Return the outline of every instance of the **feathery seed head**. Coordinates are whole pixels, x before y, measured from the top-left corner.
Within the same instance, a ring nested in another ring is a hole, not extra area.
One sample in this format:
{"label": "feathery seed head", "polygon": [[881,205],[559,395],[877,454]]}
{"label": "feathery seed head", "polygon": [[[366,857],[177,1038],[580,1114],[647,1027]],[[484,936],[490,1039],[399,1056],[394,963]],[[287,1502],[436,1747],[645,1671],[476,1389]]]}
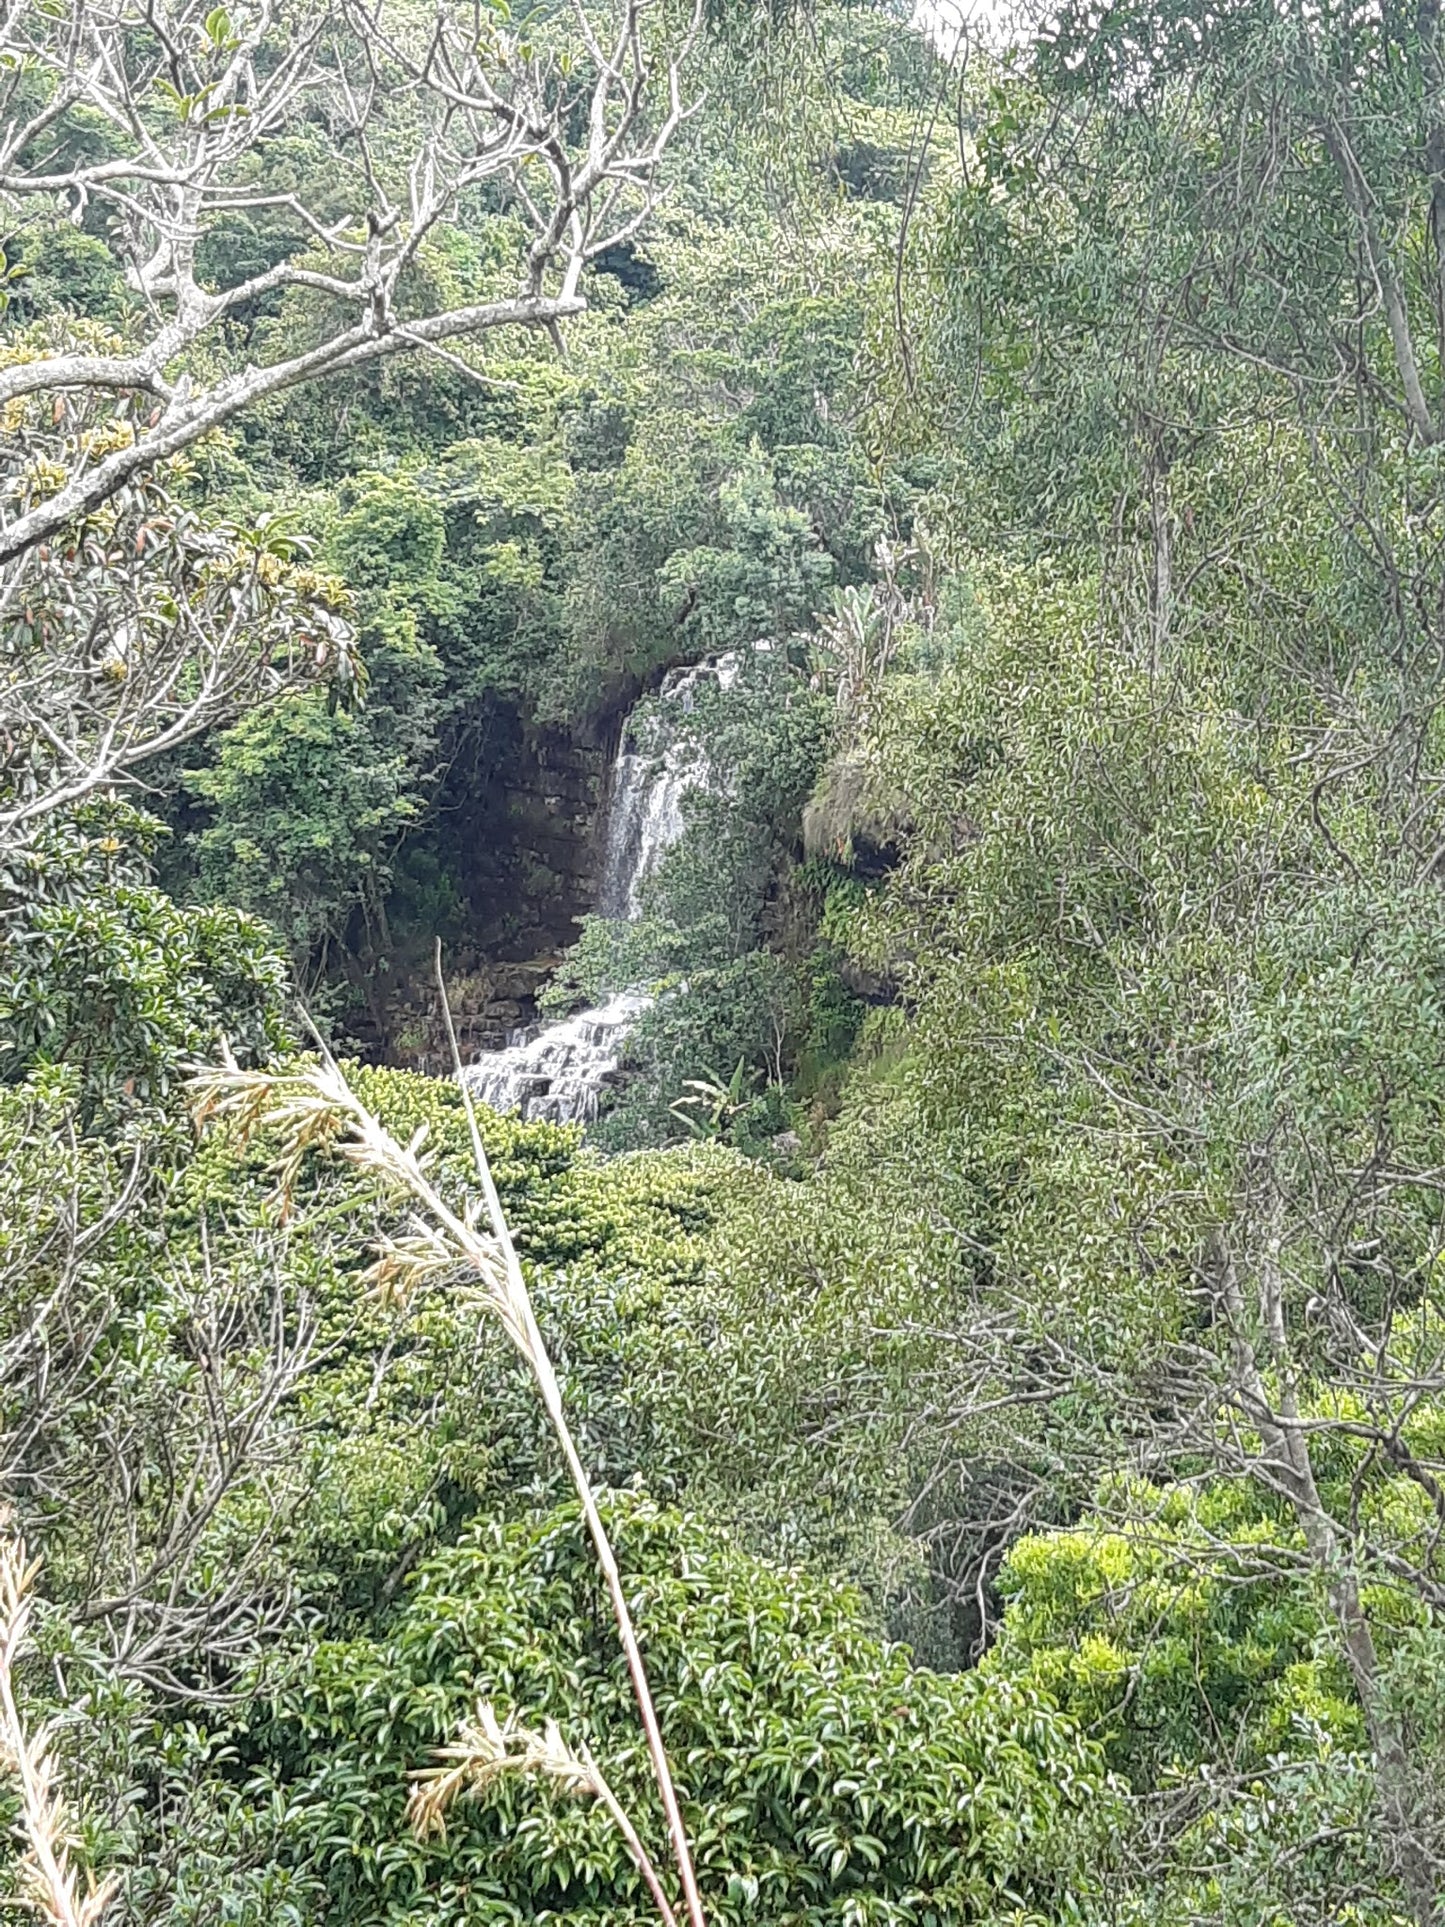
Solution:
{"label": "feathery seed head", "polygon": [[415,1772],[407,1813],[417,1837],[445,1836],[447,1811],[458,1797],[480,1794],[505,1774],[541,1775],[574,1797],[602,1797],[604,1790],[598,1770],[588,1754],[572,1752],[552,1719],[541,1732],[523,1725],[514,1712],[500,1723],[490,1702],[481,1701],[472,1719],[463,1723],[452,1743],[435,1751],[436,1765]]}

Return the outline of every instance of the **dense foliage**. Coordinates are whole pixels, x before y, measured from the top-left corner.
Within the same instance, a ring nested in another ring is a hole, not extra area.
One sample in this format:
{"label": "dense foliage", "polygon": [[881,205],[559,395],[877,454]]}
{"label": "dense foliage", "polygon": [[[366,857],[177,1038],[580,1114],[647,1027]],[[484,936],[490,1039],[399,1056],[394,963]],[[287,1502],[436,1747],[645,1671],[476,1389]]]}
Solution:
{"label": "dense foliage", "polygon": [[[658,1911],[599,1773],[680,1900],[615,1613],[554,1420],[473,1268],[439,1260],[381,1291],[376,1250],[451,1251],[337,1131],[195,1118],[187,1079],[304,1067],[324,1034],[368,1106],[469,1234],[487,1205],[430,978],[438,937],[464,1028],[650,991],[598,1118],[583,1129],[483,1113],[479,1125],[579,1457],[613,1538],[711,1921],[1059,1927],[1433,1927],[1445,1887],[1445,1294],[1445,648],[1445,31],[1436,5],[1344,15],[1250,1],[1057,7],[1012,50],[945,46],[884,9],[738,10],[659,8],[613,66],[561,12],[439,14],[431,65],[345,4],[291,35],[216,8],[163,51],[154,9],[72,82],[54,36],[105,31],[79,0],[37,13],[0,69],[0,407],[0,1453],[13,1530],[45,1558],[29,1646],[0,1658],[69,1795],[77,1859],[119,1881],[104,1917],[150,1923],[640,1922]],[[595,913],[597,810],[624,727],[703,772],[632,919]],[[604,216],[566,196],[628,61],[664,78],[682,46],[706,105],[637,106]],[[434,1826],[408,1793],[486,1710],[538,1752],[467,1780]],[[7,1817],[34,1846],[24,1762],[2,1694]],[[107,120],[88,94],[119,60],[139,94]],[[17,1904],[39,1878],[17,1850],[0,1875]],[[712,662],[669,709],[667,672]]]}

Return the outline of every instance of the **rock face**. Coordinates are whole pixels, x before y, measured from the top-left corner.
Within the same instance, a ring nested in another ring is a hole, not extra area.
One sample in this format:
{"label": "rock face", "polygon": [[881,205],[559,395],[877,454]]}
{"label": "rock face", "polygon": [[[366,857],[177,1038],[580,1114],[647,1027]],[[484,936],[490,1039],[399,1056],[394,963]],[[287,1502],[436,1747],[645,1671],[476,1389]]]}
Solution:
{"label": "rock face", "polygon": [[577,919],[593,907],[598,865],[597,827],[605,798],[609,761],[605,751],[582,744],[560,731],[517,724],[485,757],[460,834],[466,838],[465,862],[457,867],[466,878],[476,948],[498,963],[519,963],[559,951],[575,940]]}
{"label": "rock face", "polygon": [[[442,784],[435,808],[435,851],[443,886],[430,917],[414,917],[421,927],[449,931],[445,957],[449,999],[464,1061],[483,1051],[504,1048],[516,1031],[534,1022],[539,991],[577,935],[578,920],[594,906],[600,860],[600,829],[612,760],[607,747],[533,722],[511,705],[497,704],[478,711],[463,750]],[[426,934],[389,951],[389,967],[372,978],[366,1003],[347,1023],[352,1046],[369,1058],[436,1075],[449,1075],[452,1062],[434,986],[431,937]]]}
{"label": "rock face", "polygon": [[[472,959],[473,968],[448,968],[448,995],[464,1062],[478,1053],[503,1050],[518,1033],[534,1023],[539,994],[561,957],[558,951],[518,962]],[[448,1074],[452,1066],[438,1010],[426,1060],[417,1066],[432,1074]]]}

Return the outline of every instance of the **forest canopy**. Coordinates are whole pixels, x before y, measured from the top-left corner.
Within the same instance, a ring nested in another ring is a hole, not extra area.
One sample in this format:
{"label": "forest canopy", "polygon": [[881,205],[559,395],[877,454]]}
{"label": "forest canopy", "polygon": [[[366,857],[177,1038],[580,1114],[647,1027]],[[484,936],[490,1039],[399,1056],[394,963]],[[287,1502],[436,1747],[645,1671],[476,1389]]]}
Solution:
{"label": "forest canopy", "polygon": [[[1445,33],[1439,10],[1064,0],[1005,35],[888,5],[352,0],[49,0],[0,8],[0,1800],[0,1898],[63,1927],[486,1927],[536,1922],[797,1927],[1440,1927],[1445,1897]],[[546,1077],[505,1081],[510,1054],[563,1036]]]}

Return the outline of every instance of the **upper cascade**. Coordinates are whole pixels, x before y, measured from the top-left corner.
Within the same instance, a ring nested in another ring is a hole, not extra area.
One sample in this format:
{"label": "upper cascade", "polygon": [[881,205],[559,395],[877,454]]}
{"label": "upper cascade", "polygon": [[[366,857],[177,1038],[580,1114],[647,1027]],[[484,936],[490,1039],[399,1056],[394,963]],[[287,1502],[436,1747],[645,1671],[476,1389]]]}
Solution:
{"label": "upper cascade", "polygon": [[[597,913],[622,922],[640,918],[642,887],[684,832],[683,798],[708,782],[708,761],[689,731],[674,722],[691,713],[703,688],[731,689],[741,672],[740,656],[733,652],[667,674],[655,701],[639,704],[625,722],[609,781]],[[496,1112],[517,1111],[524,1119],[587,1124],[597,1117],[603,1092],[619,1070],[624,1039],[653,1000],[641,991],[625,991],[561,1021],[516,1032],[505,1048],[484,1053],[461,1074],[473,1094]]]}
{"label": "upper cascade", "polygon": [[619,921],[635,921],[641,914],[641,887],[684,832],[683,800],[688,792],[706,784],[708,774],[706,758],[691,736],[668,727],[673,717],[690,714],[704,685],[726,690],[736,683],[740,670],[739,654],[730,652],[715,659],[669,672],[661,685],[656,704],[640,705],[625,722],[609,783],[598,914]]}

